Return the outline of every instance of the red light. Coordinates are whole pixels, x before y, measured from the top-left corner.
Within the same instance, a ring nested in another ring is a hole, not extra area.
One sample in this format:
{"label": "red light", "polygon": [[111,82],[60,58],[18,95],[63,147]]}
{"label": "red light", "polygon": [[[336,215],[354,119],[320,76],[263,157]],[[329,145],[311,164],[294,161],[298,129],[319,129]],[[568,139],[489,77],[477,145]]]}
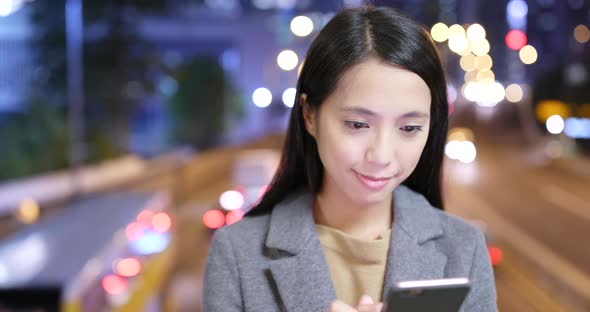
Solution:
{"label": "red light", "polygon": [[525,46],[527,43],[527,37],[525,33],[520,30],[511,30],[506,34],[505,41],[508,47],[513,50],[518,50]]}
{"label": "red light", "polygon": [[498,265],[502,262],[503,258],[503,253],[501,249],[497,247],[493,246],[488,246],[488,252],[493,266],[497,266]]}
{"label": "red light", "polygon": [[155,214],[152,219],[152,224],[155,231],[163,233],[171,229],[171,219],[166,212],[160,212],[156,214]]}
{"label": "red light", "polygon": [[228,225],[237,222],[243,218],[244,214],[245,213],[241,210],[235,210],[227,213],[226,218],[226,222]]}
{"label": "red light", "polygon": [[222,227],[225,223],[225,217],[223,213],[219,210],[208,210],[203,216],[203,222],[205,226],[211,229],[216,229]]}
{"label": "red light", "polygon": [[147,227],[151,225],[154,214],[155,213],[150,210],[143,210],[137,217],[137,221],[143,225],[143,226]]}
{"label": "red light", "polygon": [[127,258],[118,261],[115,266],[115,271],[120,275],[126,277],[131,277],[137,275],[141,270],[141,264],[138,259],[134,258]]}
{"label": "red light", "polygon": [[114,275],[109,275],[104,277],[102,283],[104,290],[108,293],[112,295],[116,295],[125,292],[125,291],[127,287],[127,282],[121,277]]}
{"label": "red light", "polygon": [[127,226],[125,231],[127,239],[131,241],[134,241],[140,239],[144,232],[144,227],[140,224],[136,222],[132,222]]}

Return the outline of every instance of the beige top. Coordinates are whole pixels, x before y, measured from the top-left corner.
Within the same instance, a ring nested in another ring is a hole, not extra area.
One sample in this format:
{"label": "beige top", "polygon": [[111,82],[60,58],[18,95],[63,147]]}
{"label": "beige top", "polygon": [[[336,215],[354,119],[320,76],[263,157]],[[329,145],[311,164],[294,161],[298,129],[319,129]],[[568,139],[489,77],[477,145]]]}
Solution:
{"label": "beige top", "polygon": [[337,229],[322,225],[316,224],[316,231],[329,267],[337,298],[352,306],[356,306],[363,294],[369,294],[377,303],[381,301],[387,257],[390,243],[391,229],[384,231],[376,240],[365,240],[354,237]]}

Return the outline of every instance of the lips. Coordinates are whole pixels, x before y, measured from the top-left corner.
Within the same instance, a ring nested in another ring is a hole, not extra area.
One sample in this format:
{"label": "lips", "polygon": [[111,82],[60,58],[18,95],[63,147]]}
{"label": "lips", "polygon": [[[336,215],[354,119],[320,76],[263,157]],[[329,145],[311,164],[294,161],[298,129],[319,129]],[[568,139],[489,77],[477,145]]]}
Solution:
{"label": "lips", "polygon": [[383,188],[391,179],[393,177],[376,177],[364,175],[359,173],[355,171],[355,173],[360,182],[366,186],[371,189],[376,190]]}

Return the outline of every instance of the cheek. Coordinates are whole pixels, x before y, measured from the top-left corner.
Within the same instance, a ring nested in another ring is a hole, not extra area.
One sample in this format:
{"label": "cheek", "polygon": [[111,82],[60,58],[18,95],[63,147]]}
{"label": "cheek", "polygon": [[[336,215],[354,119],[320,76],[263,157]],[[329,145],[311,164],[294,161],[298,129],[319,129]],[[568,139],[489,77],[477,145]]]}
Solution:
{"label": "cheek", "polygon": [[419,140],[410,143],[403,149],[403,153],[400,155],[402,160],[404,169],[407,176],[411,174],[417,165],[423,152],[427,139],[427,135],[423,135],[425,136]]}
{"label": "cheek", "polygon": [[338,128],[338,125],[332,123],[327,127],[323,127],[320,132],[317,141],[320,158],[326,169],[330,171],[331,174],[336,174],[336,170],[340,171],[345,168],[349,168],[356,163],[362,160],[362,149],[358,142],[345,133],[342,129]]}

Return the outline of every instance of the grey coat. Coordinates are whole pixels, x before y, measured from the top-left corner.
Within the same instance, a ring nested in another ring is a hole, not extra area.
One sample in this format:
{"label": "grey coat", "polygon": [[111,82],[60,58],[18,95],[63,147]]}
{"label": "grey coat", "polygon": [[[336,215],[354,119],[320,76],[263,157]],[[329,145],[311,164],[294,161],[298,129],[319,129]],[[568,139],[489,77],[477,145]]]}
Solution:
{"label": "grey coat", "polygon": [[[316,233],[312,211],[312,193],[300,192],[278,203],[271,212],[257,216],[249,216],[238,222],[220,229],[214,234],[206,264],[204,279],[203,312],[232,311],[279,311],[326,312],[336,296],[329,269]],[[494,277],[483,234],[479,230],[459,219],[431,206],[423,196],[402,185],[393,191],[394,215],[383,293],[383,298],[396,282],[408,280],[433,279],[449,277],[468,277],[471,281],[471,290],[464,302],[461,311],[497,311]]]}

